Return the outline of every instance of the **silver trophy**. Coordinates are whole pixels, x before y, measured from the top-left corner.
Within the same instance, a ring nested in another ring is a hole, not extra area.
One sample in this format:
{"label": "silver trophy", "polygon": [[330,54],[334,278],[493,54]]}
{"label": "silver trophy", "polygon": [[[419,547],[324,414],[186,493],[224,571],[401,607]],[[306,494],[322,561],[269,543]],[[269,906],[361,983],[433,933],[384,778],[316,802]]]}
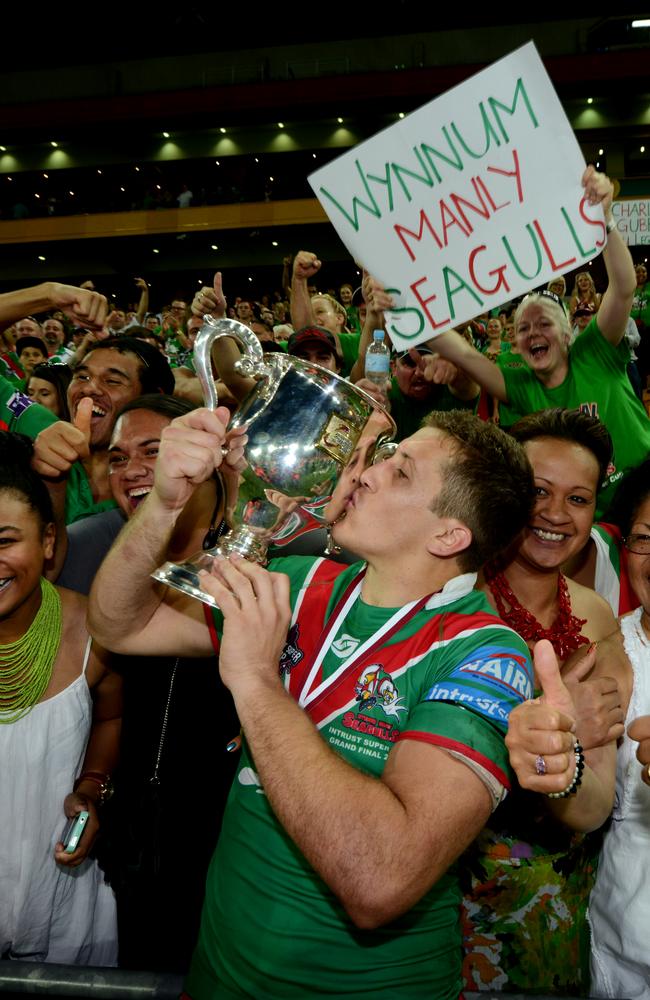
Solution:
{"label": "silver trophy", "polygon": [[232,502],[226,495],[226,520],[230,529],[215,547],[199,553],[184,564],[167,562],[152,575],[155,579],[217,608],[216,601],[200,587],[199,570],[211,570],[214,559],[235,552],[252,561],[265,563],[267,549],[288,519],[305,504],[311,513],[326,507],[343,468],[347,465],[372,414],[380,415],[378,438],[390,439],[396,426],[384,409],[368,394],[324,367],[281,353],[264,354],[256,335],[245,325],[230,319],[216,320],[207,314],[195,342],[194,359],[206,406],[213,410],[219,404],[211,366],[212,345],[221,337],[232,337],[240,343],[245,353],[235,365],[241,374],[257,378],[257,383],[231,418],[229,428],[246,427],[248,442],[245,448],[246,467],[240,475],[236,498]]}

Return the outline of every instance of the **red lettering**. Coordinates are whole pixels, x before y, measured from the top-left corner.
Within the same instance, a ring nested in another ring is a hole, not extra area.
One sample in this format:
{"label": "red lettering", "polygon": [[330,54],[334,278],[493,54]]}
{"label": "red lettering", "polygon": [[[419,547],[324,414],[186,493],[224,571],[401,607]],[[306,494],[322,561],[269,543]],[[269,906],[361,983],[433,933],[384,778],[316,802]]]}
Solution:
{"label": "red lettering", "polygon": [[523,203],[523,193],[521,179],[521,175],[517,151],[513,148],[512,152],[513,158],[514,171],[509,171],[494,167],[488,167],[487,170],[491,172],[507,176],[515,177],[516,181],[519,204]]}
{"label": "red lettering", "polygon": [[544,249],[554,271],[564,272],[568,267],[576,262],[576,257],[573,257],[562,262],[556,263],[553,256],[552,252],[541,227],[539,221],[535,219],[533,221],[533,225],[539,236]]}
{"label": "red lettering", "polygon": [[422,209],[420,213],[419,231],[416,233],[398,224],[394,224],[394,229],[410,257],[412,261],[415,261],[416,257],[406,240],[405,235],[410,237],[419,242],[423,239],[425,226],[436,242],[440,250],[444,247],[424,210]]}
{"label": "red lettering", "polygon": [[584,209],[589,203],[587,197],[582,197],[579,208],[579,213],[582,219],[589,225],[599,227],[602,232],[602,240],[596,240],[596,246],[600,248],[605,245],[606,239],[607,237],[605,224],[600,220],[591,219],[588,215],[585,214]]}
{"label": "red lettering", "polygon": [[489,219],[489,210],[485,204],[482,196],[477,190],[475,182],[477,178],[472,178],[474,189],[479,197],[480,206],[454,193],[449,196],[456,209],[471,232],[473,228],[461,206],[465,206],[473,211],[485,219]]}
{"label": "red lettering", "polygon": [[477,185],[480,185],[484,191],[487,198],[491,205],[493,212],[495,212],[504,207],[512,203],[509,201],[500,205],[496,204],[491,196],[489,191],[483,180],[477,177]]}
{"label": "red lettering", "polygon": [[472,230],[464,227],[462,223],[448,206],[444,200],[440,200],[440,207],[441,219],[444,247],[448,246],[447,232],[453,225],[457,225],[461,230],[465,236],[469,236]]}
{"label": "red lettering", "polygon": [[469,258],[468,268],[471,279],[475,286],[485,295],[493,295],[503,287],[506,292],[510,293],[510,287],[504,273],[507,268],[507,264],[488,272],[489,276],[498,275],[497,284],[492,288],[485,288],[480,284],[475,272],[474,264],[476,256],[481,252],[486,250],[486,246],[482,245],[473,249]]}
{"label": "red lettering", "polygon": [[418,290],[418,286],[428,279],[423,277],[409,286],[422,307],[433,329],[437,329],[441,327],[445,327],[450,325],[450,317],[447,318],[438,323],[435,321],[428,308],[428,303],[434,301],[438,296],[434,294],[425,299],[423,299]]}

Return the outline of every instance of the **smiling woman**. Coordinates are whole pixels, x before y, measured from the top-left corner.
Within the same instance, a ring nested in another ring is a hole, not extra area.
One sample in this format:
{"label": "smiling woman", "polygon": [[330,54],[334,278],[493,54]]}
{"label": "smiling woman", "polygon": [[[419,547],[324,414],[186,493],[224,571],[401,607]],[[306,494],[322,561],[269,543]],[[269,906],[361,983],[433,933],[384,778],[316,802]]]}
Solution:
{"label": "smiling woman", "polygon": [[[584,992],[588,983],[586,907],[594,879],[600,842],[595,834],[584,838],[561,827],[545,809],[544,797],[519,790],[496,813],[477,841],[473,883],[463,903],[466,932],[466,989],[477,989],[498,981],[502,989],[532,988]],[[533,414],[514,425],[512,435],[523,444],[534,471],[537,500],[528,525],[502,558],[487,565],[478,583],[501,618],[524,638],[531,649],[539,639],[550,639],[561,665],[586,655],[590,644],[603,640],[616,631],[616,623],[608,604],[594,592],[562,576],[561,565],[588,543],[598,491],[611,456],[611,441],[605,427],[595,418],[580,412],[554,409]],[[585,749],[595,746],[579,713],[578,736]],[[557,923],[557,933],[549,936],[546,932],[548,918]],[[577,684],[574,697],[579,712],[582,686]],[[597,657],[594,676],[603,668]],[[548,913],[548,900],[552,900],[552,918]]]}
{"label": "smiling woman", "polygon": [[[52,557],[55,533],[51,504],[45,486],[30,468],[31,444],[20,436],[2,432],[0,436],[0,758],[0,822],[6,833],[0,845],[0,949],[5,957],[25,960],[114,966],[117,956],[115,904],[111,890],[105,884],[95,861],[87,857],[99,829],[97,806],[109,788],[109,776],[116,761],[121,708],[119,679],[108,669],[106,652],[92,643],[85,629],[85,598],[52,585],[42,577],[45,562]],[[89,818],[75,850],[65,850],[62,833],[66,820],[85,812]]]}

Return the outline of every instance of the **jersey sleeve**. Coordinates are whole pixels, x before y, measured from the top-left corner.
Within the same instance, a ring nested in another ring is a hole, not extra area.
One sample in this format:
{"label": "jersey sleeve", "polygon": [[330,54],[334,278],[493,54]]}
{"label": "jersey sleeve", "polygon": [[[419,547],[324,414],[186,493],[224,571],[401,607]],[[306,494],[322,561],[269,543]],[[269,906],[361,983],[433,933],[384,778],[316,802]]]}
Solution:
{"label": "jersey sleeve", "polygon": [[495,781],[505,789],[510,789],[511,771],[504,739],[511,710],[533,695],[533,670],[528,649],[522,639],[508,627],[497,625],[480,628],[446,644],[430,668],[422,696],[409,717],[408,727],[399,738],[421,740],[446,750],[463,760],[482,777],[481,770],[491,777],[488,785]]}
{"label": "jersey sleeve", "polygon": [[43,428],[59,420],[51,411],[36,403],[29,397],[17,389],[16,385],[4,377],[0,377],[0,429],[24,434],[34,440]]}

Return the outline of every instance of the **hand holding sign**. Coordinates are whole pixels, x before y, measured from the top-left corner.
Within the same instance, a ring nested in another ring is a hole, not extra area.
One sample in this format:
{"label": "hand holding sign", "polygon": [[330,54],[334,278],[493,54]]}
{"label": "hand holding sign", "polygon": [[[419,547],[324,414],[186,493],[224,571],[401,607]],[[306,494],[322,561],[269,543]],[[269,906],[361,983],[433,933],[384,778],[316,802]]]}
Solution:
{"label": "hand holding sign", "polygon": [[534,648],[534,658],[536,677],[543,694],[535,700],[526,702],[511,711],[506,739],[511,764],[522,788],[546,794],[563,791],[571,782],[575,768],[574,748],[575,710],[571,695],[561,676],[557,658],[549,641],[541,640]]}

